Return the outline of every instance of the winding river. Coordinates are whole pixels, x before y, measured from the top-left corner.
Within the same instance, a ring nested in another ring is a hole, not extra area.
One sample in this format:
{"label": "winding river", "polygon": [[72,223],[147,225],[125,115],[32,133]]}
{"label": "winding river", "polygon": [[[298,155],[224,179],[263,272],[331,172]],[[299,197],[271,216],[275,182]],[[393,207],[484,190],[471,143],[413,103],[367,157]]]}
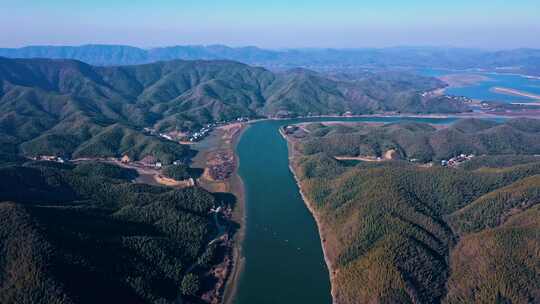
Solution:
{"label": "winding river", "polygon": [[[304,204],[293,176],[289,169],[287,144],[278,131],[279,127],[288,124],[304,122],[333,121],[396,122],[408,118],[392,117],[368,117],[364,118],[321,118],[286,120],[267,120],[252,124],[243,134],[236,148],[239,159],[239,174],[243,181],[245,189],[246,230],[242,250],[244,262],[234,303],[239,304],[295,303],[326,304],[331,303],[329,275],[325,262],[315,221]],[[431,118],[409,118],[409,120],[441,124],[450,123],[452,118],[439,119]]]}

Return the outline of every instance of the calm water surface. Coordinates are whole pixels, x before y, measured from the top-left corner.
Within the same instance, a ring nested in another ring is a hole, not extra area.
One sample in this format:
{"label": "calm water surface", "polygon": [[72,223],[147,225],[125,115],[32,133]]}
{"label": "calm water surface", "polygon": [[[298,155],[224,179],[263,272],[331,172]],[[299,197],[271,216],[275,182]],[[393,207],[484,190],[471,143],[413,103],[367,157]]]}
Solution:
{"label": "calm water surface", "polygon": [[501,94],[490,91],[494,87],[501,87],[514,89],[540,95],[540,79],[535,79],[517,75],[470,72],[458,72],[449,70],[429,69],[423,69],[418,71],[420,75],[435,77],[459,73],[476,74],[485,76],[489,78],[489,80],[481,82],[468,86],[453,88],[449,88],[446,90],[447,94],[459,96],[465,96],[473,99],[477,99],[489,101],[498,101],[510,103],[513,102],[534,102],[535,100],[525,97]]}
{"label": "calm water surface", "polygon": [[[240,278],[235,300],[237,304],[295,303],[326,304],[331,303],[329,276],[324,259],[319,236],[315,221],[304,204],[292,174],[289,170],[287,144],[277,131],[282,125],[307,121],[358,121],[397,122],[406,118],[333,118],[324,119],[320,118],[282,121],[263,121],[254,124],[244,132],[237,147],[240,164],[239,173],[244,183],[246,195],[246,233],[242,251],[245,261],[243,272]],[[408,119],[418,121],[443,124],[449,123],[455,119]]]}

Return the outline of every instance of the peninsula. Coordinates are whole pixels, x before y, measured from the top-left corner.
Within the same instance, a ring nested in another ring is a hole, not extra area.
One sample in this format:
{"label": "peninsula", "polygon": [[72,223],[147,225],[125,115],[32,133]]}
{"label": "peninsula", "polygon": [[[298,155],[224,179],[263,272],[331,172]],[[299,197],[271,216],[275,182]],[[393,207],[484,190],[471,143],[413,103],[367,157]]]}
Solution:
{"label": "peninsula", "polygon": [[493,87],[491,90],[496,93],[499,93],[514,96],[523,97],[531,99],[538,101],[540,101],[540,95],[528,92],[518,90],[509,88],[499,87]]}

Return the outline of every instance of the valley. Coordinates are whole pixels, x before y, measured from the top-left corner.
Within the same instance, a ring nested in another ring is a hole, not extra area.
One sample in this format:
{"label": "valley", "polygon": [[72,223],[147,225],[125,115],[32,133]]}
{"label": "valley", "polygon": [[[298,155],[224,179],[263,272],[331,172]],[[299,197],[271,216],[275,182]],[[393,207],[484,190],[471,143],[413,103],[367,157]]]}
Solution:
{"label": "valley", "polygon": [[[449,301],[474,296],[462,288],[480,284],[480,279],[457,280],[451,275],[462,272],[468,257],[458,248],[474,245],[480,232],[494,238],[510,230],[524,234],[516,246],[522,246],[536,226],[503,226],[519,217],[530,219],[535,202],[535,153],[540,155],[535,121],[524,118],[535,114],[519,109],[480,111],[466,98],[444,94],[446,84],[438,79],[393,71],[334,74],[299,69],[277,72],[230,61],[172,61],[133,66],[93,66],[73,60],[0,59],[0,176],[9,182],[0,187],[0,202],[5,217],[30,236],[20,238],[7,230],[3,232],[2,249],[17,241],[28,247],[20,263],[41,270],[26,282],[16,270],[5,288],[5,301],[23,297],[30,301],[40,296],[62,304],[111,300],[81,292],[83,285],[106,291],[106,285],[121,290],[117,297],[143,303],[273,303],[278,302],[355,303],[356,299],[409,300],[416,303]],[[404,179],[433,180],[447,190],[462,183],[473,183],[462,170],[487,182],[457,195],[475,208],[442,199],[448,192],[433,192],[438,203],[429,203],[424,184],[402,184]],[[490,207],[491,217],[482,218],[481,198],[512,192],[512,212],[504,206]],[[346,284],[379,273],[371,261],[379,261],[389,276],[366,282],[365,289]],[[69,280],[75,275],[88,275],[88,280],[75,285]],[[470,217],[489,228],[471,228]],[[44,275],[52,286],[36,286]],[[529,294],[518,293],[504,295],[518,300]],[[357,199],[366,201],[365,209],[355,209]],[[412,189],[409,194],[394,192],[394,187]],[[411,218],[395,219],[393,212],[402,212]],[[395,235],[387,228],[393,225],[404,234]],[[385,204],[378,214],[373,207],[376,202]],[[410,252],[420,252],[418,260],[410,260]],[[415,238],[424,245],[411,245],[409,238]],[[394,253],[388,256],[379,255],[381,249]],[[503,123],[511,115],[523,117]],[[108,232],[93,228],[102,223]],[[521,198],[527,198],[527,204],[517,206]],[[74,247],[63,245],[63,241],[78,244]],[[430,284],[424,275],[437,278]],[[10,251],[7,261],[17,258]],[[503,247],[500,259],[508,257]],[[409,202],[407,195],[420,196]],[[14,271],[3,267],[0,274]],[[452,256],[457,264],[447,264]],[[514,275],[506,270],[499,275]],[[399,206],[389,203],[397,198]],[[355,191],[356,185],[367,192]]]}
{"label": "valley", "polygon": [[0,0],[0,215],[0,304],[527,304],[540,303],[540,38],[539,0],[499,1],[352,1],[348,0],[282,1],[132,1]]}

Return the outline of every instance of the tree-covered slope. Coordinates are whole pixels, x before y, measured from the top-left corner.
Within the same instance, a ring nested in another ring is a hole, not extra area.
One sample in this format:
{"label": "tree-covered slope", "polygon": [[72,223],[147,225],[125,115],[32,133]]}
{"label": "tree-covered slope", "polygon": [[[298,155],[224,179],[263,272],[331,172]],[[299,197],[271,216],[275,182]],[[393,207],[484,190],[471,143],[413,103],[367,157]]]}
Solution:
{"label": "tree-covered slope", "polygon": [[540,273],[539,266],[540,254],[538,250],[540,246],[540,204],[533,207],[523,212],[511,216],[500,226],[464,236],[458,245],[453,250],[451,256],[451,275],[448,282],[448,293],[444,303],[521,303],[525,304],[538,302],[540,298]]}
{"label": "tree-covered slope", "polygon": [[[333,286],[336,303],[466,303],[506,301],[513,303],[539,302],[538,283],[539,278],[537,240],[540,227],[535,219],[540,198],[540,158],[530,155],[491,156],[491,152],[497,155],[497,150],[489,150],[472,165],[455,167],[426,166],[404,161],[364,162],[353,165],[335,159],[333,152],[344,143],[338,140],[324,141],[326,137],[335,134],[346,134],[351,138],[364,136],[363,131],[369,130],[369,144],[377,146],[388,134],[389,130],[405,129],[409,132],[421,134],[440,131],[426,124],[406,124],[400,126],[393,124],[381,126],[366,125],[322,127],[316,124],[305,126],[309,132],[304,139],[294,139],[297,154],[293,166],[302,190],[315,211],[324,232],[322,237],[333,268]],[[509,120],[502,128],[500,123],[469,121],[458,121],[451,127],[469,135],[488,131],[493,138],[510,126],[530,132],[536,130],[531,121],[524,123]],[[318,141],[324,150],[307,154],[302,143]],[[423,143],[423,137],[415,137],[411,143]],[[536,152],[517,149],[516,153],[528,154]],[[509,145],[502,145],[500,151],[506,153]],[[506,157],[511,158],[506,162],[497,162]]]}
{"label": "tree-covered slope", "polygon": [[436,128],[427,124],[412,122],[403,122],[381,126],[363,124],[351,126],[326,126],[321,124],[310,126],[310,135],[301,144],[300,148],[306,154],[313,154],[323,152],[331,156],[372,156],[383,157],[388,150],[395,150],[401,159],[415,159],[425,162],[450,158],[461,154],[490,155],[508,155],[508,157],[501,157],[499,161],[506,162],[515,155],[531,155],[540,154],[540,121],[536,119],[514,119],[501,123],[476,119],[464,119],[458,121],[447,128]]}
{"label": "tree-covered slope", "polygon": [[[443,86],[439,80],[414,76],[385,76],[381,74],[366,74],[361,80],[351,81],[339,80],[308,71],[295,71],[279,73],[230,61],[172,61],[133,66],[96,67],[72,60],[31,59],[27,60],[0,58],[0,141],[9,144],[11,148],[3,147],[4,152],[20,152],[27,155],[48,154],[75,156],[95,155],[108,156],[126,153],[137,159],[152,153],[157,159],[167,151],[175,150],[175,157],[180,157],[187,149],[141,133],[142,128],[150,127],[163,132],[195,130],[206,123],[231,120],[240,117],[252,117],[280,115],[339,114],[349,111],[357,114],[387,111],[420,112],[440,111],[442,104],[449,112],[464,111],[465,107],[450,100],[438,100],[432,104],[418,93]],[[132,148],[128,146],[135,142],[140,146]]]}
{"label": "tree-covered slope", "polygon": [[0,236],[0,303],[117,303],[121,302],[140,303],[177,303],[180,298],[186,303],[200,303],[195,299],[210,286],[206,283],[195,287],[194,294],[185,294],[181,287],[186,277],[199,277],[204,282],[209,267],[221,261],[215,258],[219,243],[208,245],[218,232],[213,216],[208,213],[211,207],[221,203],[213,195],[199,188],[176,189],[131,183],[133,171],[106,164],[83,164],[78,166],[36,162],[0,167],[0,220],[2,226]]}

